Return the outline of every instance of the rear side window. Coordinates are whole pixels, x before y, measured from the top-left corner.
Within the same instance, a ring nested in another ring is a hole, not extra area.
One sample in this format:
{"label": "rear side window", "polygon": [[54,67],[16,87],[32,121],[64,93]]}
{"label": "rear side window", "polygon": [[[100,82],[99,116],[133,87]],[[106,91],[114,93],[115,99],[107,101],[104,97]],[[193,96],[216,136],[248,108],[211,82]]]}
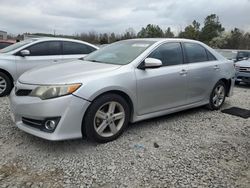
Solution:
{"label": "rear side window", "polygon": [[159,47],[148,56],[151,58],[153,58],[161,60],[164,67],[165,66],[176,65],[184,63],[183,62],[183,58],[182,51],[180,43],[167,43],[165,44],[164,44]]}
{"label": "rear side window", "polygon": [[60,55],[61,53],[61,42],[57,41],[49,41],[47,42],[43,42],[35,44],[27,48],[26,49],[30,51],[30,56],[43,56],[56,55]]}
{"label": "rear side window", "polygon": [[88,54],[96,50],[96,49],[90,46],[84,44],[73,42],[63,42],[63,55],[67,55],[80,54]]}
{"label": "rear side window", "polygon": [[184,43],[184,46],[186,54],[186,58],[189,64],[190,63],[201,62],[208,61],[208,58],[207,53],[205,48],[198,44],[192,43]]}

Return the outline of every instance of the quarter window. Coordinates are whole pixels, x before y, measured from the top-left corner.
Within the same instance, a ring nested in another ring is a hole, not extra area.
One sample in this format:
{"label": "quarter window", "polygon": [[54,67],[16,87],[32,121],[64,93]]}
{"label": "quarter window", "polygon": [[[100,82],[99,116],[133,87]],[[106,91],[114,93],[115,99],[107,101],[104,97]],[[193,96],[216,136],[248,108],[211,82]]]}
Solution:
{"label": "quarter window", "polygon": [[199,44],[191,43],[184,43],[184,47],[186,52],[186,56],[188,63],[202,62],[207,61],[208,61],[208,57],[206,51],[206,49],[200,45]]}
{"label": "quarter window", "polygon": [[183,62],[183,58],[182,51],[180,43],[167,43],[165,44],[164,44],[159,47],[148,56],[151,58],[153,58],[161,60],[164,67],[165,66],[176,65],[184,63]]}
{"label": "quarter window", "polygon": [[73,42],[63,42],[63,55],[84,54],[88,54],[96,50],[96,49],[90,46],[84,44]]}
{"label": "quarter window", "polygon": [[212,53],[207,50],[206,49],[208,60],[211,61],[216,61],[217,60]]}
{"label": "quarter window", "polygon": [[41,56],[56,55],[60,55],[61,53],[61,43],[58,41],[50,41],[46,42],[42,42],[37,44],[35,44],[27,48],[26,49],[30,51],[30,56]]}

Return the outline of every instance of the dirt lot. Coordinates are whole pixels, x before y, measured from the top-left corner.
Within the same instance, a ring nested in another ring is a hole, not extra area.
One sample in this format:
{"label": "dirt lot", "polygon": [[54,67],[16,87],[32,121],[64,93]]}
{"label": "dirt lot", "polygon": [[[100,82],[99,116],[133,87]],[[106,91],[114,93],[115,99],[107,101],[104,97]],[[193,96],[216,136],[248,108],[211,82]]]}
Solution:
{"label": "dirt lot", "polygon": [[[205,108],[198,108],[138,123],[131,125],[122,137],[113,142],[100,145],[81,140],[57,142],[50,142],[27,134],[17,129],[11,122],[7,98],[0,98],[0,187],[221,187],[250,187],[250,120],[224,114],[219,111],[210,111]],[[231,106],[236,106],[250,109],[250,87],[243,86],[235,88],[234,97],[227,99],[224,108]]]}

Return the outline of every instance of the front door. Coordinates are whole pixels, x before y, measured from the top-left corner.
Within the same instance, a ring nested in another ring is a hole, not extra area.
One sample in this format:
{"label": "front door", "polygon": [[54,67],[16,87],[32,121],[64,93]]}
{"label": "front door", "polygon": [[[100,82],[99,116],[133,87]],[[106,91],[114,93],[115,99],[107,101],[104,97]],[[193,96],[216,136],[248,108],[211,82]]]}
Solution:
{"label": "front door", "polygon": [[17,55],[15,61],[16,61],[17,73],[17,77],[20,77],[20,75],[29,70],[34,68],[46,66],[59,63],[62,61],[61,54],[61,42],[57,41],[45,41],[47,42],[43,42],[37,43],[22,50],[28,50],[31,54],[26,56],[21,56],[20,51]]}
{"label": "front door", "polygon": [[148,57],[157,59],[162,60],[163,66],[159,68],[150,69],[150,68],[144,70],[136,69],[137,85],[138,107],[138,115],[141,115],[168,109],[184,105],[187,103],[187,98],[186,91],[187,87],[186,72],[186,66],[183,62],[183,56],[182,49],[180,43],[171,43],[164,43],[151,53]]}

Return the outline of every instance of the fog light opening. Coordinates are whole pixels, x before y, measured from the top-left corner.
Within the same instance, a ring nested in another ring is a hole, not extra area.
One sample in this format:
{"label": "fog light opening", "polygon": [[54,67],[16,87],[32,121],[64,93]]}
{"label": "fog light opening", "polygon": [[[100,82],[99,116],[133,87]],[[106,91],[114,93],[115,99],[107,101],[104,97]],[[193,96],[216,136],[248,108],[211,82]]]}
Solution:
{"label": "fog light opening", "polygon": [[56,127],[56,121],[52,120],[47,120],[45,123],[45,128],[50,131],[53,131]]}

